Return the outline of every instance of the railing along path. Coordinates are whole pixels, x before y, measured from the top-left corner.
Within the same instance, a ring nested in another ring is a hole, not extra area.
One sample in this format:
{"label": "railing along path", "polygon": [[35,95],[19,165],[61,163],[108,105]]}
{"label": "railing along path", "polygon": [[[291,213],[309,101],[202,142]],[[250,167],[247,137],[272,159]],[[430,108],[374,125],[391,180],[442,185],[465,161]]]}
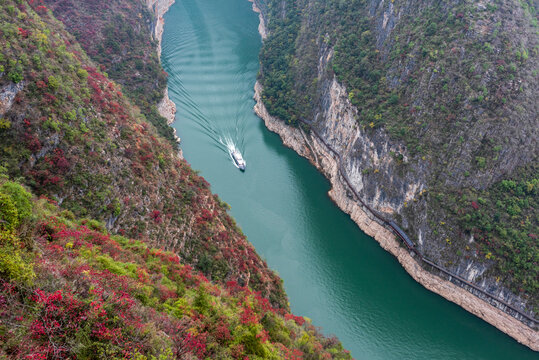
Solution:
{"label": "railing along path", "polygon": [[488,298],[503,305],[526,319],[537,325],[539,321],[526,314],[504,301],[480,288],[476,285],[455,274],[430,260],[421,254],[410,241],[411,245],[406,241],[404,231],[397,226],[391,221],[382,216],[379,212],[373,209],[363,201],[352,185],[350,180],[344,168],[341,155],[327,143],[323,137],[315,130],[312,122],[303,119],[299,119],[300,122],[308,126],[310,130],[328,150],[331,153],[338,159],[338,171],[350,190],[361,205],[365,208],[384,225],[392,229],[392,230],[402,241],[407,248],[418,256],[421,261],[435,268],[450,277],[449,281],[453,278],[486,296]]}

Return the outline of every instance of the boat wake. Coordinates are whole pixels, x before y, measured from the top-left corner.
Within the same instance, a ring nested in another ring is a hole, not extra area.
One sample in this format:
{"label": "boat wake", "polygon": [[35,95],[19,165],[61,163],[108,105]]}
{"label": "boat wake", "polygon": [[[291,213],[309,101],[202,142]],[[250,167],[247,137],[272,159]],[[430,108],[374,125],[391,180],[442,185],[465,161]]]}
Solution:
{"label": "boat wake", "polygon": [[244,171],[246,167],[246,163],[244,159],[240,150],[236,145],[230,136],[226,136],[220,139],[221,144],[225,146],[228,152],[230,158],[234,166],[240,170]]}
{"label": "boat wake", "polygon": [[[185,111],[187,117],[190,117],[199,128],[213,143],[218,148],[229,157],[234,165],[241,170],[245,170],[245,163],[242,154],[245,154],[245,134],[246,116],[249,112],[241,106],[241,107],[232,111],[228,114],[218,114],[211,111],[208,113],[203,112],[200,106],[185,90],[181,81],[179,78],[174,78],[169,81],[175,84],[174,88],[181,99],[180,105]],[[246,100],[240,102],[246,106],[250,103]],[[238,164],[238,156],[244,165]]]}
{"label": "boat wake", "polygon": [[[249,96],[239,91],[230,91],[226,96],[232,97],[225,102],[228,104],[240,104],[239,106],[229,107],[219,104],[219,98],[223,94],[215,94],[208,92],[203,100],[203,104],[199,104],[191,95],[185,87],[182,78],[183,74],[179,71],[176,75],[169,78],[169,92],[173,94],[179,108],[183,110],[185,117],[190,119],[202,133],[204,133],[211,142],[215,146],[221,150],[223,154],[229,157],[234,165],[242,171],[245,167],[245,161],[242,156],[245,155],[245,133],[248,116],[250,112],[249,106],[251,105]],[[232,84],[240,84],[245,72],[238,70],[227,83]],[[239,158],[244,165],[238,164],[238,158]]]}

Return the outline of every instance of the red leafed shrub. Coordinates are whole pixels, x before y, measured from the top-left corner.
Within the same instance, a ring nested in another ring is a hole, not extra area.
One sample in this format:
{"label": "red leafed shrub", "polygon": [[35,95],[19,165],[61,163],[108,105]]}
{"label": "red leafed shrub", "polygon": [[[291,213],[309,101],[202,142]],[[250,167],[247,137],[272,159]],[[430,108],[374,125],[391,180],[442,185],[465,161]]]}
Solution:
{"label": "red leafed shrub", "polygon": [[36,83],[36,86],[40,89],[45,89],[47,88],[47,84],[42,80],[38,80]]}
{"label": "red leafed shrub", "polygon": [[44,104],[49,105],[55,103],[57,100],[57,98],[53,95],[49,93],[45,93],[42,99]]}
{"label": "red leafed shrub", "polygon": [[19,27],[18,30],[20,36],[24,38],[27,38],[29,36],[30,32],[27,30],[23,29]]}
{"label": "red leafed shrub", "polygon": [[232,346],[231,347],[231,354],[234,359],[240,359],[243,354],[245,350],[245,346],[242,344],[237,344]]}
{"label": "red leafed shrub", "polygon": [[163,285],[159,285],[157,286],[160,296],[160,300],[164,302],[169,299],[172,299],[177,297],[177,296],[176,292],[167,288],[167,287]]}
{"label": "red leafed shrub", "polygon": [[29,150],[33,153],[34,153],[38,152],[41,148],[41,143],[36,135],[28,131],[24,133],[24,141],[27,148]]}
{"label": "red leafed shrub", "polygon": [[149,276],[149,275],[144,269],[138,268],[137,269],[137,277],[138,281],[144,283],[148,283],[150,279]]}
{"label": "red leafed shrub", "polygon": [[206,351],[206,338],[207,334],[206,333],[195,335],[189,333],[181,340],[179,348],[179,354],[177,355],[182,355],[186,354],[190,352],[194,354],[199,358],[204,358]]}
{"label": "red leafed shrub", "polygon": [[285,314],[284,316],[286,320],[294,320],[298,326],[302,326],[305,322],[305,320],[303,317],[294,315],[292,314]]}
{"label": "red leafed shrub", "polygon": [[229,291],[234,292],[241,290],[241,288],[238,284],[237,281],[231,280],[226,282],[226,286]]}
{"label": "red leafed shrub", "polygon": [[480,209],[479,208],[479,204],[478,206],[477,202],[473,201],[471,203],[472,208],[476,210]]}
{"label": "red leafed shrub", "polygon": [[247,305],[247,306],[243,308],[240,318],[242,324],[251,324],[256,325],[258,322],[258,318],[256,313]]}
{"label": "red leafed shrub", "polygon": [[36,7],[36,12],[41,13],[39,14],[44,14],[48,12],[48,8],[45,6],[41,5]]}
{"label": "red leafed shrub", "polygon": [[261,296],[260,292],[256,292],[255,294],[256,306],[259,311],[263,313],[267,312],[268,311],[272,311],[276,310],[270,304],[268,299]]}
{"label": "red leafed shrub", "polygon": [[150,217],[156,224],[160,224],[162,222],[161,213],[160,211],[156,210],[155,210],[150,213]]}
{"label": "red leafed shrub", "polygon": [[289,349],[285,346],[281,344],[277,344],[281,351],[283,358],[287,360],[299,360],[303,359],[303,352],[298,349]]}
{"label": "red leafed shrub", "polygon": [[148,154],[141,156],[140,159],[141,163],[142,163],[146,166],[151,164],[153,160],[153,154],[149,153]]}
{"label": "red leafed shrub", "polygon": [[51,173],[48,169],[41,169],[37,170],[33,170],[28,173],[33,178],[36,183],[42,187],[46,187],[50,186],[54,187],[63,185],[63,179],[60,177]]}
{"label": "red leafed shrub", "polygon": [[63,180],[58,176],[49,176],[51,177],[47,177],[43,182],[43,186],[51,185],[54,186],[60,186],[63,184]]}
{"label": "red leafed shrub", "polygon": [[268,332],[264,329],[257,333],[256,338],[257,338],[263,343],[269,340],[269,336]]}
{"label": "red leafed shrub", "polygon": [[230,234],[229,236],[228,232],[223,230],[217,236],[217,240],[222,242],[227,241],[230,239]]}
{"label": "red leafed shrub", "polygon": [[184,281],[190,280],[192,277],[192,267],[189,265],[185,265],[181,270],[179,274],[179,275],[182,279]]}
{"label": "red leafed shrub", "polygon": [[65,158],[64,151],[60,149],[55,149],[52,155],[46,157],[45,161],[46,161],[51,165],[52,165],[54,170],[59,173],[64,173],[69,169],[70,165],[69,161]]}
{"label": "red leafed shrub", "polygon": [[229,328],[225,322],[221,321],[222,322],[219,322],[215,329],[214,335],[217,340],[221,343],[225,343],[232,340],[233,338],[230,332]]}
{"label": "red leafed shrub", "polygon": [[197,223],[204,223],[212,219],[213,217],[213,213],[210,211],[206,209],[202,209],[201,211],[201,215],[197,218]]}
{"label": "red leafed shrub", "polygon": [[31,298],[40,308],[39,312],[35,319],[30,326],[29,331],[30,337],[40,342],[45,350],[44,354],[51,358],[63,358],[71,351],[65,342],[66,337],[71,336],[75,336],[81,323],[87,319],[86,312],[86,306],[71,295],[60,290],[50,293],[38,289],[34,293]]}

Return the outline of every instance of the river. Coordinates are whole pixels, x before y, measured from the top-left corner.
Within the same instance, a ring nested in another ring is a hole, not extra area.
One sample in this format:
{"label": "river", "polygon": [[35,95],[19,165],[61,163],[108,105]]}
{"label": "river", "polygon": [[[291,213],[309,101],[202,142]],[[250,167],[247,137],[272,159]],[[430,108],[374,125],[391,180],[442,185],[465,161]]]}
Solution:
{"label": "river", "polygon": [[[257,30],[258,19],[247,0],[177,0],[165,17],[165,30],[163,38],[162,63],[169,76],[169,92],[178,109],[174,126],[181,138],[184,157],[211,183],[213,191],[232,206],[231,213],[259,253],[282,278],[294,313],[309,318],[327,334],[335,334],[356,359],[537,359],[537,354],[455,305],[423,288],[404,271],[395,259],[361,231],[328,197],[329,183],[316,169],[290,149],[284,147],[277,135],[269,132],[253,111],[253,89],[259,66],[257,57],[262,43]],[[227,145],[240,149],[247,163],[247,170],[243,174],[234,166],[227,150]]]}

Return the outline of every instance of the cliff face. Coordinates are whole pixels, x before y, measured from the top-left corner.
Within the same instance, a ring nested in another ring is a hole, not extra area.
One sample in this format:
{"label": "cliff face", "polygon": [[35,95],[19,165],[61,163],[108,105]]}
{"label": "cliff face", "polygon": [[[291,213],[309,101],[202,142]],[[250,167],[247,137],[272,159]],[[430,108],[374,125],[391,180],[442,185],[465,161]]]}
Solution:
{"label": "cliff face", "polygon": [[[473,314],[481,318],[518,341],[534,350],[539,351],[539,335],[534,323],[525,318],[506,309],[504,305],[494,302],[480,293],[455,285],[445,274],[438,272],[430,272],[421,266],[421,262],[410,253],[384,224],[377,221],[373,215],[354,198],[347,184],[339,173],[339,161],[318,138],[307,133],[300,128],[291,127],[269,114],[261,99],[262,87],[258,82],[255,87],[255,113],[263,119],[268,129],[280,135],[285,145],[295,150],[298,154],[307,158],[330,180],[332,187],[329,195],[335,202],[367,235],[371,236],[387,251],[394,255],[409,274],[417,281],[430,290],[457,304]],[[498,286],[498,292],[494,293],[496,297],[525,311],[525,302],[507,290]],[[333,95],[329,103],[331,109],[340,109],[334,115],[349,111],[353,112],[355,109],[347,104],[347,99]],[[465,279],[473,282],[475,276],[485,270],[470,262],[469,268],[465,270],[472,274]],[[385,204],[381,206],[377,199],[365,202],[372,208],[390,211],[391,205]],[[358,175],[353,173],[353,169],[347,160],[344,171],[357,183]],[[325,143],[339,145],[348,143],[346,137],[335,143],[335,139],[324,137]],[[366,141],[360,140],[357,133],[351,131],[350,143]],[[330,92],[334,95],[343,89],[335,81]],[[359,185],[353,186],[357,193],[364,192],[360,179]],[[484,289],[491,290],[488,286],[480,286]],[[347,154],[345,150],[340,154]]]}
{"label": "cliff face", "polygon": [[157,54],[160,59],[161,53],[161,43],[162,37],[164,30],[164,15],[175,2],[175,0],[146,0],[146,4],[149,10],[154,14],[153,29],[153,35],[154,39],[158,41]]}
{"label": "cliff face", "polygon": [[[379,226],[357,202],[338,172],[337,160],[311,131],[318,133],[329,146],[338,152],[342,161],[342,167],[355,191],[364,203],[387,218],[395,221],[411,236],[419,252],[489,293],[534,318],[538,298],[533,286],[524,292],[516,290],[514,277],[501,269],[520,260],[506,252],[503,260],[491,255],[500,244],[493,245],[494,227],[481,228],[472,218],[470,229],[460,221],[468,215],[457,205],[467,203],[475,212],[489,211],[476,208],[496,204],[500,178],[534,182],[535,170],[537,150],[537,104],[533,97],[534,64],[523,63],[515,75],[506,77],[494,73],[489,65],[483,77],[474,69],[475,78],[490,92],[490,86],[498,89],[488,102],[503,93],[513,105],[499,108],[491,104],[483,104],[471,95],[461,104],[447,103],[447,97],[437,97],[433,92],[455,91],[455,96],[462,99],[474,84],[468,84],[458,74],[464,65],[478,67],[472,60],[452,63],[440,59],[440,54],[455,53],[464,59],[472,55],[477,42],[490,41],[495,48],[500,40],[491,34],[495,26],[508,11],[523,21],[508,20],[507,32],[524,29],[519,46],[529,49],[538,41],[526,21],[530,21],[525,9],[511,2],[496,5],[484,3],[470,5],[466,2],[447,2],[439,7],[428,1],[387,2],[381,1],[356,1],[351,5],[334,5],[330,0],[324,7],[307,0],[296,6],[287,1],[259,3],[267,28],[268,38],[261,55],[262,68],[261,85],[257,84],[257,111],[271,130],[279,133],[286,144],[311,160],[333,182],[332,197],[359,225],[399,259],[408,272],[428,288],[461,305],[531,347],[539,348],[538,332],[521,325],[477,298],[438,277],[433,277],[393,242],[391,233]],[[433,35],[441,25],[432,18],[442,14],[460,19],[470,17],[464,30],[470,43],[448,38],[431,50],[432,42],[421,38],[411,31],[412,14],[434,28]],[[533,235],[525,235],[528,269],[537,273],[536,245]],[[506,137],[495,161],[477,166],[489,144]],[[365,27],[344,39],[339,37],[359,21],[358,13],[368,18]],[[285,35],[296,38],[293,48],[278,48],[274,39]],[[530,229],[537,229],[536,209],[527,212],[533,220]],[[515,80],[523,85],[519,93],[510,93]],[[520,106],[520,112],[513,118],[499,119],[511,113]],[[418,132],[406,123],[409,116],[419,127]],[[290,124],[302,124],[296,130],[275,117],[283,118]],[[359,53],[357,58],[343,56],[343,51]],[[483,54],[489,64],[501,62]],[[498,214],[493,225],[504,225]],[[409,45],[405,49],[399,42],[404,38]],[[334,25],[338,30],[323,25],[324,21]],[[534,323],[515,315],[534,328]],[[429,150],[417,152],[418,145]],[[427,52],[427,58],[422,58],[419,52]],[[371,88],[363,85],[372,80]],[[400,123],[389,120],[393,115]],[[440,112],[447,113],[438,121]],[[455,114],[445,112],[451,107]],[[354,64],[364,68],[355,70]],[[465,198],[460,203],[455,197]],[[284,94],[293,101],[284,100]]]}

